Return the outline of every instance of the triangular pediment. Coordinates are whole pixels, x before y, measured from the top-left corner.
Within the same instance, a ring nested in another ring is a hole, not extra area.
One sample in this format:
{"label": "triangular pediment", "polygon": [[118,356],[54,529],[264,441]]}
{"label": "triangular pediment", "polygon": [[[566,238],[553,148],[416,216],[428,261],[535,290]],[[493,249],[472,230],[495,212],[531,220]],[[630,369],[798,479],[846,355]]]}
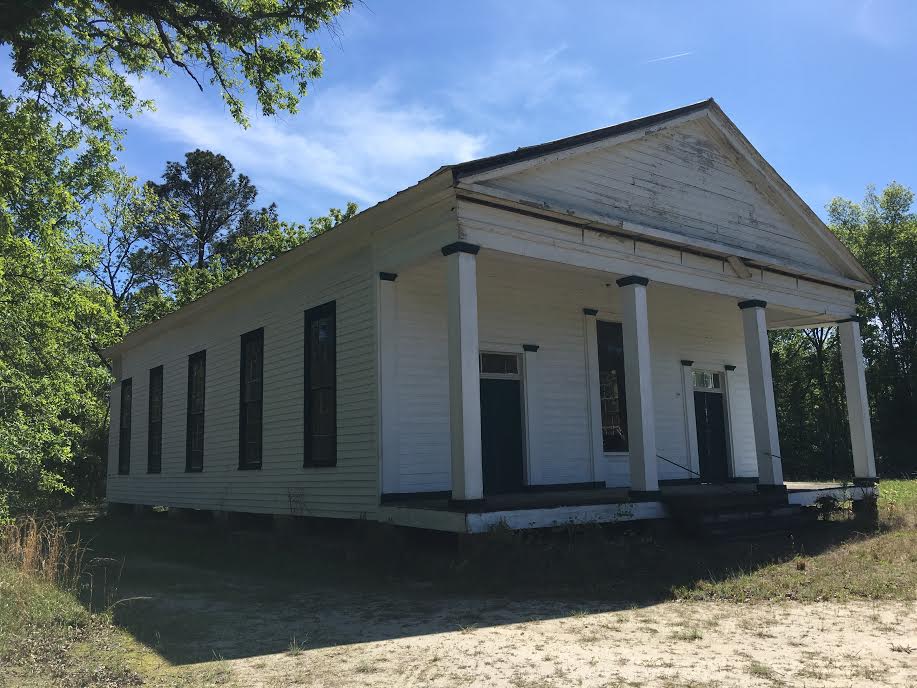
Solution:
{"label": "triangular pediment", "polygon": [[457,169],[459,185],[560,212],[663,233],[722,253],[818,276],[832,276],[862,283],[870,282],[869,276],[833,234],[777,174],[714,103],[647,126],[622,129],[566,147],[557,142],[541,154],[496,156],[493,164]]}

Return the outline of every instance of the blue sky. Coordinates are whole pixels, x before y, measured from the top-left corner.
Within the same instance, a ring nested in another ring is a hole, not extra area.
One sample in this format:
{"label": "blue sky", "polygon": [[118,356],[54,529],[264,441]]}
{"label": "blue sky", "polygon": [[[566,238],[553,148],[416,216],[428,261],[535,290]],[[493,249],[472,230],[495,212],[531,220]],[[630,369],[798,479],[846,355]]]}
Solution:
{"label": "blue sky", "polygon": [[867,183],[883,186],[893,179],[917,188],[917,3],[874,0],[731,2],[558,2],[365,0],[339,19],[334,31],[314,37],[326,55],[325,76],[314,84],[298,115],[267,119],[254,115],[251,129],[239,129],[216,94],[200,94],[186,77],[143,81],[142,92],[157,99],[158,111],[130,120],[122,163],[142,180],[160,177],[165,161],[180,159],[184,152],[199,146],[222,152],[260,188],[260,202],[278,201],[282,217],[300,221],[352,199],[364,208],[419,180],[440,166],[584,131],[713,96],[759,150],[818,213],[835,194],[860,199]]}

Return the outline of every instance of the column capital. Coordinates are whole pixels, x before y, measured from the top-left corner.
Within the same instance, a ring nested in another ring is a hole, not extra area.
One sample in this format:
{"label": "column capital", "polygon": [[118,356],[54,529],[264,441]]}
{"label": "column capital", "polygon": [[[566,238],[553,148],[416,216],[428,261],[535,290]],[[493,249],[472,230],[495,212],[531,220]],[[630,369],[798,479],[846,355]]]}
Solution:
{"label": "column capital", "polygon": [[393,282],[397,279],[398,275],[396,273],[386,272],[380,272],[379,277],[381,281],[386,281]]}
{"label": "column capital", "polygon": [[753,308],[766,308],[767,302],[763,300],[753,299],[749,300],[742,301],[737,304],[739,309],[743,310]]}
{"label": "column capital", "polygon": [[847,318],[836,321],[837,325],[848,323],[855,323],[859,325],[863,325],[863,318],[861,318],[856,316],[852,316]]}
{"label": "column capital", "polygon": [[587,316],[597,316],[598,312],[598,310],[593,308],[583,308],[583,314]]}
{"label": "column capital", "polygon": [[467,253],[473,255],[478,254],[480,247],[479,245],[468,243],[469,242],[458,241],[442,247],[441,251],[444,256],[448,256],[457,253]]}
{"label": "column capital", "polygon": [[539,348],[539,346],[534,344],[523,344],[522,347],[524,352],[537,352]]}
{"label": "column capital", "polygon": [[617,286],[622,287],[633,285],[647,286],[649,282],[649,279],[645,277],[634,275],[630,275],[616,280]]}
{"label": "column capital", "polygon": [[737,370],[735,365],[724,365],[724,367],[725,371],[730,372]]}
{"label": "column capital", "polygon": [[694,362],[693,360],[682,359],[680,362],[682,366],[686,367],[690,367],[693,366]]}

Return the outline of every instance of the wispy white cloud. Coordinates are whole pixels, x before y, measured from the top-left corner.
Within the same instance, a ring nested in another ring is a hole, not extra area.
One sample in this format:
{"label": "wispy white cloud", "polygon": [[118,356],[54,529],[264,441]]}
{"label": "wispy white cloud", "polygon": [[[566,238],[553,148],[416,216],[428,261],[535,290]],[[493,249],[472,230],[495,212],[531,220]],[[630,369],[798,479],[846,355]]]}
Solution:
{"label": "wispy white cloud", "polygon": [[485,68],[462,80],[449,93],[456,110],[472,120],[486,123],[488,130],[505,134],[524,131],[534,123],[542,127],[550,122],[570,122],[576,130],[613,123],[624,118],[630,99],[629,94],[621,91],[612,80],[611,72],[600,72],[591,64],[574,57],[565,43],[537,51],[520,50],[494,60]]}
{"label": "wispy white cloud", "polygon": [[654,58],[650,59],[644,61],[643,64],[647,64],[660,62],[673,60],[693,55],[693,51],[687,51],[689,52],[684,52],[661,57]]}
{"label": "wispy white cloud", "polygon": [[854,32],[862,39],[885,48],[892,47],[903,39],[909,39],[911,35],[910,30],[904,28],[909,25],[886,3],[878,3],[873,0],[863,0],[855,11],[851,14]]}
{"label": "wispy white cloud", "polygon": [[445,123],[443,114],[429,107],[401,100],[397,83],[383,79],[366,89],[336,88],[313,93],[305,101],[301,114],[283,118],[253,118],[250,129],[242,129],[219,106],[201,107],[170,94],[161,83],[146,81],[141,84],[142,95],[154,98],[158,109],[135,120],[139,125],[154,131],[156,135],[192,147],[208,148],[226,155],[238,169],[254,177],[264,189],[288,195],[306,191],[323,191],[355,200],[365,207],[409,186],[442,164],[475,158],[483,151],[484,137]]}

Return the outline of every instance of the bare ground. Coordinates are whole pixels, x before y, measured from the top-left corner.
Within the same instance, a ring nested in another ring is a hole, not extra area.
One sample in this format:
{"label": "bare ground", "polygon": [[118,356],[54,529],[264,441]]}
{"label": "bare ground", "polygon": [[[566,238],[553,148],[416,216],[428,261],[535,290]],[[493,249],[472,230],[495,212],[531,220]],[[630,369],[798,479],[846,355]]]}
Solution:
{"label": "bare ground", "polygon": [[513,601],[357,595],[327,592],[297,595],[255,607],[243,602],[172,596],[168,617],[190,619],[202,611],[224,631],[192,640],[183,650],[209,661],[196,663],[202,670],[219,658],[237,686],[262,688],[354,686],[478,686],[547,688],[553,686],[655,686],[670,687],[785,686],[828,687],[867,686],[917,686],[917,606],[914,602],[780,603],[667,602],[643,607],[611,608],[607,605],[576,607],[564,602]]}

